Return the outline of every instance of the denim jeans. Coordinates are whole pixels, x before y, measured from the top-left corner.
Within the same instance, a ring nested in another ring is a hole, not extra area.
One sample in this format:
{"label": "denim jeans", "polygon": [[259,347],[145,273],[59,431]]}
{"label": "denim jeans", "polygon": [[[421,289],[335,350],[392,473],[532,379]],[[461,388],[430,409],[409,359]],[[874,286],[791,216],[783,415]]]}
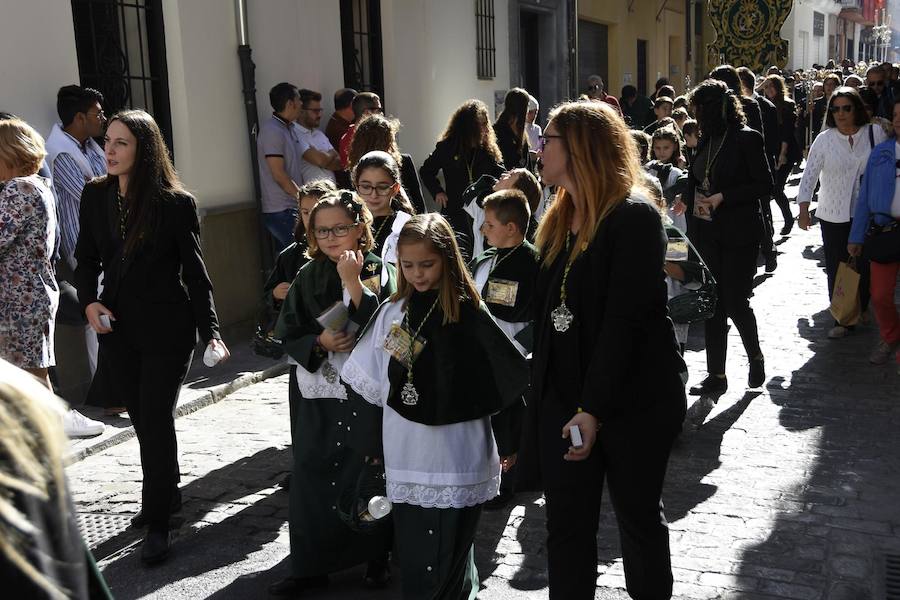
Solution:
{"label": "denim jeans", "polygon": [[271,213],[263,213],[263,221],[266,228],[275,240],[275,251],[276,255],[289,245],[294,241],[294,231],[298,215],[298,209],[286,209],[282,211]]}

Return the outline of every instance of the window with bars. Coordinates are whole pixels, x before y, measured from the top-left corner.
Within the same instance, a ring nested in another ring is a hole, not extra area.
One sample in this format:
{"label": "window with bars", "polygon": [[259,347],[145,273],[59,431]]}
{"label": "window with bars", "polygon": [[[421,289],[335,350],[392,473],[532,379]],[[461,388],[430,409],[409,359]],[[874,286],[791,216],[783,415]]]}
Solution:
{"label": "window with bars", "polygon": [[478,79],[493,79],[496,75],[495,19],[494,0],[475,0],[476,24],[476,41],[477,73]]}
{"label": "window with bars", "polygon": [[340,8],[341,22],[341,35],[345,86],[361,91],[373,92],[379,95],[384,106],[385,101],[384,92],[380,0],[341,0]]}
{"label": "window with bars", "polygon": [[104,96],[104,110],[109,115],[126,108],[140,108],[151,114],[157,122],[171,151],[172,147],[171,123],[162,8],[162,0],[71,0],[79,73],[82,86],[98,89]]}

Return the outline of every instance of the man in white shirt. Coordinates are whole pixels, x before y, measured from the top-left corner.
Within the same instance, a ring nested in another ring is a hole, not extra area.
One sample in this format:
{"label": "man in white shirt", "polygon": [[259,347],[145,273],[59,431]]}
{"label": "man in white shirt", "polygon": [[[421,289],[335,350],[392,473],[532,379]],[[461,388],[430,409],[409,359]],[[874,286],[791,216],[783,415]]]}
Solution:
{"label": "man in white shirt", "polygon": [[300,168],[305,183],[325,179],[335,182],[334,172],[341,169],[340,157],[325,134],[318,128],[320,124],[323,110],[321,106],[321,93],[302,88],[299,92],[301,106],[296,125],[298,132],[299,145],[301,157]]}
{"label": "man in white shirt", "polygon": [[[80,229],[79,215],[82,190],[88,181],[106,174],[106,158],[103,150],[95,140],[104,134],[107,121],[102,107],[103,97],[99,91],[70,84],[59,89],[57,96],[57,113],[60,121],[54,124],[46,141],[47,156],[46,163],[51,174],[53,191],[56,200],[60,235],[60,260],[57,264],[57,279],[71,284],[76,263],[74,252]],[[70,407],[64,418],[64,430],[69,437],[88,437],[104,432],[105,426],[102,422],[90,419]],[[99,347],[96,332],[85,323],[84,331],[89,370],[93,378],[97,370]],[[113,407],[120,412],[124,412],[123,407]]]}

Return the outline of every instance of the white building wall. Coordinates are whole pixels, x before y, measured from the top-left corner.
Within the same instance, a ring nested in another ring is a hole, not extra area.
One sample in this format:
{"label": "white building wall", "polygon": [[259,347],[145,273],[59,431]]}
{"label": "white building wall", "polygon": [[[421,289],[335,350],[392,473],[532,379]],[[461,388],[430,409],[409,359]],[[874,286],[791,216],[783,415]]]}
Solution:
{"label": "white building wall", "polygon": [[476,98],[486,102],[494,118],[494,91],[505,91],[510,87],[509,61],[508,0],[496,0],[495,7],[496,78],[481,81],[477,77],[476,42],[476,17],[473,3],[441,0],[382,0],[383,48],[386,104],[389,113],[399,117],[404,126],[400,133],[402,150],[411,154],[419,165],[430,152],[454,109],[466,99]]}
{"label": "white building wall", "polygon": [[200,207],[207,208],[254,203],[253,183],[246,123],[244,115],[234,13],[231,3],[224,4],[219,0],[192,0],[188,2],[165,0],[163,5],[175,163],[186,186],[195,193]]}
{"label": "white building wall", "polygon": [[[836,32],[831,30],[828,15],[839,14],[841,5],[835,3],[831,0],[795,0],[792,9],[782,28],[781,37],[789,41],[789,60],[786,68],[793,69],[800,68],[807,69],[814,63],[824,64],[830,59],[828,42],[829,36]],[[813,34],[814,12],[825,14],[824,36],[817,36]],[[801,50],[806,46],[805,59]]]}
{"label": "white building wall", "polygon": [[[0,81],[2,85],[0,96],[0,110],[13,113],[29,122],[36,130],[46,137],[57,118],[56,109],[56,94],[61,86],[79,83],[71,7],[71,2],[58,0],[28,0],[15,2],[14,10],[4,6],[0,26]],[[39,43],[35,44],[35,38],[39,38]]]}

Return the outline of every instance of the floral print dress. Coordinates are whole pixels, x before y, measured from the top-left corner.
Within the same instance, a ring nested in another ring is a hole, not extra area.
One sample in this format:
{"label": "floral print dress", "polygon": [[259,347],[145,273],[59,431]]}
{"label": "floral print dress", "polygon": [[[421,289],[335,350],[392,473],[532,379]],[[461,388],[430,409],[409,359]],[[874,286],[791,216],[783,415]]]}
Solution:
{"label": "floral print dress", "polygon": [[53,260],[57,222],[55,203],[48,179],[36,175],[0,182],[0,357],[21,368],[45,368],[55,365],[53,341],[55,317],[58,305],[59,292],[53,264]]}

